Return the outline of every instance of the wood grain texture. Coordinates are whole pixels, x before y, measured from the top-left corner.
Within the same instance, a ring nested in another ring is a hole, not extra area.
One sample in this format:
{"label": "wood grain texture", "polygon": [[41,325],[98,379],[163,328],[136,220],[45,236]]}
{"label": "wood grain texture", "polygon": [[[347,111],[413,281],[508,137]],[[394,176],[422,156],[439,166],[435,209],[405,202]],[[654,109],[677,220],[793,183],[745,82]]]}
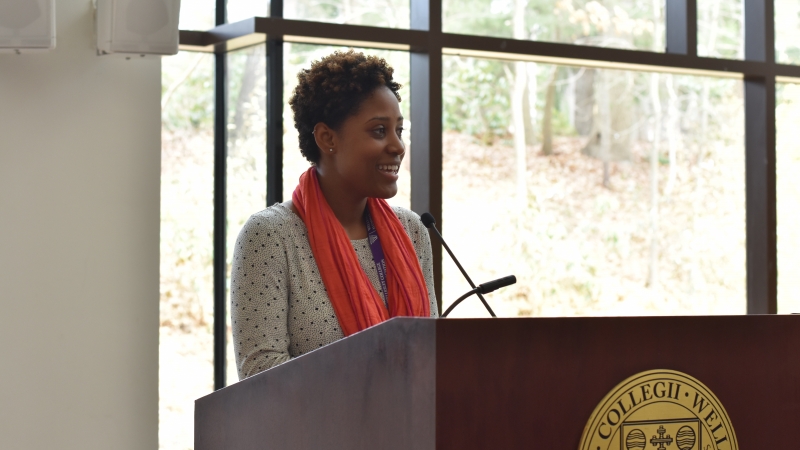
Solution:
{"label": "wood grain texture", "polygon": [[765,316],[700,317],[596,318],[441,320],[437,324],[437,449],[520,449],[524,448],[577,449],[583,429],[595,407],[609,391],[629,376],[651,369],[671,369],[686,373],[698,379],[714,392],[728,412],[741,449],[796,447],[796,426],[800,413],[800,316]]}

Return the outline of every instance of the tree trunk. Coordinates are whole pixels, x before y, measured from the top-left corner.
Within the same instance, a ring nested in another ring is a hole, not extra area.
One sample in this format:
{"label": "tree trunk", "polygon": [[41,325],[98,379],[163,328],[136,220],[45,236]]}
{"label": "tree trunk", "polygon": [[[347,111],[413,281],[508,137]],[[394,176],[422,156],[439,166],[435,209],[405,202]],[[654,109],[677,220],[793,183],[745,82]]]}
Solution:
{"label": "tree trunk", "polygon": [[658,243],[659,221],[659,200],[658,177],[661,134],[661,105],[659,89],[659,73],[651,74],[651,81],[650,92],[654,118],[654,135],[650,155],[650,180],[651,190],[650,201],[651,205],[650,212],[650,232],[651,238],[650,253],[649,276],[648,286],[652,289],[657,289],[658,285],[658,272],[659,248]]}
{"label": "tree trunk", "polygon": [[[715,55],[716,42],[719,31],[719,19],[721,0],[714,0],[710,5],[710,17],[708,21],[711,27],[709,31],[707,47],[709,55]],[[710,104],[709,102],[710,88],[708,79],[704,79],[703,82],[701,98],[701,130],[700,135],[702,139],[707,135],[709,111]],[[698,162],[702,156],[698,155]]]}
{"label": "tree trunk", "polygon": [[536,94],[534,90],[532,93],[532,87],[529,80],[526,84],[525,93],[523,97],[523,117],[525,129],[525,140],[527,146],[532,146],[536,144],[535,117],[535,106]]}
{"label": "tree trunk", "polygon": [[[707,23],[710,25],[709,36],[707,47],[707,56],[715,57],[719,57],[719,54],[716,49],[716,42],[719,32],[719,20],[722,0],[712,0],[708,6],[710,7],[710,17]],[[708,1],[700,3],[709,3]]]}
{"label": "tree trunk", "polygon": [[527,82],[527,93],[528,107],[527,111],[529,114],[529,126],[526,130],[526,136],[531,135],[526,140],[532,146],[536,144],[537,138],[536,125],[538,121],[537,101],[538,99],[538,82],[537,78],[538,72],[538,66],[536,63],[526,62]]}
{"label": "tree trunk", "polygon": [[[650,197],[650,231],[651,237],[648,287],[652,290],[657,290],[659,286],[658,264],[659,260],[659,244],[658,240],[659,230],[659,187],[658,183],[662,120],[662,113],[660,95],[660,76],[657,72],[651,75],[650,93],[653,111],[654,129],[653,143],[651,147],[650,158],[650,182],[651,188]],[[653,51],[663,51],[663,45],[660,38],[661,34],[660,26],[657,25],[654,35]],[[652,4],[655,15],[655,22],[660,23],[661,0],[653,0]]]}
{"label": "tree trunk", "polygon": [[680,139],[680,131],[678,96],[675,89],[673,75],[669,74],[666,78],[665,82],[669,98],[668,104],[667,133],[669,168],[668,178],[665,188],[665,196],[669,197],[672,194],[676,180],[677,172],[677,150]]}
{"label": "tree trunk", "polygon": [[604,161],[608,161],[611,157],[612,152],[611,148],[613,136],[613,132],[612,111],[610,93],[610,79],[612,75],[612,71],[604,71],[596,74],[594,78],[595,79],[594,100],[596,108],[596,113],[593,119],[595,132],[594,137],[596,140],[594,153],[587,153],[591,156]]}
{"label": "tree trunk", "polygon": [[571,128],[576,129],[576,124],[575,118],[576,110],[576,85],[577,77],[576,70],[572,69],[568,69],[568,83],[565,90],[564,95],[565,109],[568,122]]}
{"label": "tree trunk", "polygon": [[542,126],[542,154],[547,155],[552,155],[553,151],[552,144],[553,132],[552,119],[555,102],[555,86],[558,71],[557,67],[555,67],[547,87],[545,104],[544,108]]}
{"label": "tree trunk", "polygon": [[251,50],[247,55],[243,72],[241,85],[235,105],[232,104],[234,113],[233,128],[228,130],[229,134],[229,150],[232,154],[235,149],[238,139],[243,137],[246,132],[244,120],[246,112],[245,105],[252,98],[252,93],[255,88],[257,76],[257,65],[264,60],[260,55]]}
{"label": "tree trunk", "polygon": [[[514,63],[514,81],[511,102],[514,133],[514,144],[516,160],[516,194],[518,203],[521,208],[527,208],[527,186],[526,179],[527,169],[524,104],[523,100],[525,95],[527,82],[526,63],[519,61]],[[525,8],[528,0],[514,0],[515,10],[513,25],[515,39],[526,39],[524,19]]]}
{"label": "tree trunk", "polygon": [[594,107],[591,115],[592,119],[592,128],[589,133],[590,137],[587,143],[581,150],[582,154],[592,157],[601,161],[603,165],[602,186],[610,188],[610,169],[608,163],[614,159],[613,151],[614,129],[614,117],[612,113],[612,84],[613,71],[601,71],[594,75],[593,103]]}
{"label": "tree trunk", "polygon": [[525,132],[525,125],[523,107],[523,100],[525,92],[526,79],[524,62],[514,62],[515,72],[514,87],[511,100],[513,125],[514,129],[514,145],[516,160],[516,193],[520,206],[527,207],[527,186],[526,182],[527,164],[527,152]]}
{"label": "tree trunk", "polygon": [[594,116],[596,107],[595,88],[595,80],[597,73],[595,69],[585,69],[582,74],[576,79],[575,94],[575,102],[576,106],[574,120],[576,132],[581,136],[586,136],[590,135],[595,127],[594,120]]}

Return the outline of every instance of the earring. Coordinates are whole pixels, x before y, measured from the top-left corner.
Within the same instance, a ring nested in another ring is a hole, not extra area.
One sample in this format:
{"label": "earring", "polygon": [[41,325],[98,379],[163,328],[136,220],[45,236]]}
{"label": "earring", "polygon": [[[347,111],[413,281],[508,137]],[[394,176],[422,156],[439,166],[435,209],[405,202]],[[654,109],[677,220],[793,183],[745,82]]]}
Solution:
{"label": "earring", "polygon": [[332,147],[331,149],[329,149],[330,152],[334,152],[333,151]]}

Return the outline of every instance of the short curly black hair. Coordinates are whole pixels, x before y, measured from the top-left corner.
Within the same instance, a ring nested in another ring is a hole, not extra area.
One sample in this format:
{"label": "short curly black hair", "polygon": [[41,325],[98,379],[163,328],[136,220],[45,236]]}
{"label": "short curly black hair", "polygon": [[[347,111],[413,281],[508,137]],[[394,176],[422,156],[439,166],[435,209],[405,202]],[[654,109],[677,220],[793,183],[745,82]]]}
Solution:
{"label": "short curly black hair", "polygon": [[394,69],[382,58],[364,55],[351,49],[345,52],[338,51],[312,63],[311,68],[301,70],[298,74],[298,83],[289,102],[292,108],[295,126],[299,134],[299,145],[302,155],[313,164],[318,164],[320,157],[320,152],[312,133],[316,124],[321,122],[337,130],[347,118],[356,113],[359,107],[378,87],[385,86],[391,90],[399,101],[402,101],[398,92],[401,86],[393,80]]}

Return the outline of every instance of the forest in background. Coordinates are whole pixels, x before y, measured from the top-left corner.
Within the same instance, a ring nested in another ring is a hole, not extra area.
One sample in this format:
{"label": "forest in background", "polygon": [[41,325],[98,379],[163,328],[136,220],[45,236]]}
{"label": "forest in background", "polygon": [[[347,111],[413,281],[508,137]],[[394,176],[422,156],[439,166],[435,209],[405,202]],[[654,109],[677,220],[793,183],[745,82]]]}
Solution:
{"label": "forest in background", "polygon": [[[444,57],[444,213],[440,221],[448,241],[477,282],[514,272],[521,282],[488,297],[501,316],[520,316],[743,313],[745,299],[743,98],[740,80],[561,66],[448,56]],[[212,362],[213,60],[210,55],[182,53],[163,61],[160,447],[166,449],[191,448],[193,399],[212,391]],[[446,0],[443,13],[445,31],[659,51],[664,51],[663,5],[660,1],[478,0]],[[229,54],[228,183],[228,248],[248,216],[265,207],[265,48],[261,45]],[[794,168],[800,168],[800,148],[790,134],[800,119],[800,88],[790,84],[778,86],[779,309],[783,312],[800,311],[800,286],[791,275],[800,269],[797,202],[800,194]],[[287,1],[285,17],[407,28],[408,4],[394,1]],[[742,57],[741,1],[713,0],[698,2],[698,54],[732,59]],[[799,62],[800,1],[776,1],[776,48],[779,61]],[[336,48],[302,44],[286,44],[285,99],[289,97],[298,70]],[[285,120],[284,196],[290,195],[300,171],[309,166],[298,152],[288,105]],[[365,50],[385,57],[404,86],[402,107],[413,134],[413,117],[408,117],[408,56],[404,52]],[[209,18],[190,5],[209,5],[207,0],[183,0],[181,29],[209,29]],[[468,288],[447,258],[444,262],[444,305]],[[266,14],[264,2],[229,0],[230,20]],[[401,169],[400,194],[390,203],[409,206],[408,159]],[[464,303],[453,316],[485,316],[478,303]],[[238,379],[229,359],[229,383]]]}

